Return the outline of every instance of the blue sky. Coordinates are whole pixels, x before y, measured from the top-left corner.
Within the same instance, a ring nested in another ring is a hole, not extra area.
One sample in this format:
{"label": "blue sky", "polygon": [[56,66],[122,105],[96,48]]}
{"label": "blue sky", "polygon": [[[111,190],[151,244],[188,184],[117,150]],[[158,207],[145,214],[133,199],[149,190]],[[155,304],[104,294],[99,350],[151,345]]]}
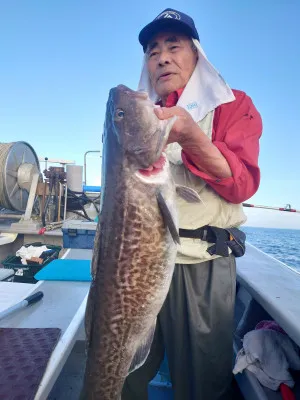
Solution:
{"label": "blue sky", "polygon": [[[263,119],[264,129],[261,145],[260,162],[262,176],[260,189],[250,202],[275,206],[283,206],[287,203],[300,210],[300,137],[299,133],[300,117],[300,39],[300,2],[296,0],[254,0],[250,2],[237,0],[202,2],[198,0],[169,2],[153,0],[149,2],[56,0],[47,1],[31,0],[12,0],[0,3],[0,142],[24,140],[30,143],[39,155],[54,158],[72,159],[82,166],[84,151],[101,149],[101,136],[106,102],[110,88],[120,83],[136,88],[140,72],[143,53],[137,39],[140,29],[165,8],[171,7],[190,14],[194,18],[205,53],[232,87],[245,91],[251,96]],[[101,173],[99,160],[90,156],[88,163],[88,183],[95,184]],[[284,223],[290,221],[290,217],[279,215]],[[300,229],[300,219],[292,219],[298,223]],[[262,213],[256,219],[260,221]]]}

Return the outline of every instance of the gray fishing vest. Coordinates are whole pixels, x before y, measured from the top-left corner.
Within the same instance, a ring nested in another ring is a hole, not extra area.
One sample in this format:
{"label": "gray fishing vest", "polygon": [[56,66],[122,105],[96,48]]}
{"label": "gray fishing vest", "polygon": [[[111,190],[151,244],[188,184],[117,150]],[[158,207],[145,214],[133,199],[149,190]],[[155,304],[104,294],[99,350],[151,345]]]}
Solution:
{"label": "gray fishing vest", "polygon": [[[201,203],[189,203],[178,196],[176,197],[179,221],[179,227],[183,229],[195,229],[207,225],[224,228],[238,227],[246,221],[246,217],[243,211],[242,204],[234,204],[227,201],[220,196],[202,179],[191,173],[184,165],[181,156],[182,147],[177,143],[172,143],[166,148],[166,153],[169,160],[172,174],[175,183],[189,187],[197,191],[201,199]],[[220,256],[211,256],[206,250],[211,244],[205,241],[199,239],[181,238],[181,244],[178,248],[176,263],[189,264],[200,263]],[[214,110],[206,115],[202,120],[197,123],[210,140],[212,140],[212,134]]]}

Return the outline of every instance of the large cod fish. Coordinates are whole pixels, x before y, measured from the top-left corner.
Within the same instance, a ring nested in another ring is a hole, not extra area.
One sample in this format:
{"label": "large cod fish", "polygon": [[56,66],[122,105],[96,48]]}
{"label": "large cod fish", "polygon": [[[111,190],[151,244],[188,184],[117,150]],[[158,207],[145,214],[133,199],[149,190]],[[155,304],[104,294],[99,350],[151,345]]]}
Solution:
{"label": "large cod fish", "polygon": [[177,246],[179,242],[175,201],[176,191],[189,201],[198,201],[196,193],[184,187],[175,187],[171,178],[168,161],[163,151],[175,118],[163,121],[158,119],[153,110],[155,106],[144,92],[135,92],[124,86],[119,86],[110,90],[107,106],[103,140],[102,186],[100,213],[93,254],[92,267],[92,282],[89,294],[86,312],[87,359],[81,400],[120,400],[124,382],[129,373],[141,366],[149,354],[156,323],[156,319],[168,292],[174,268]]}

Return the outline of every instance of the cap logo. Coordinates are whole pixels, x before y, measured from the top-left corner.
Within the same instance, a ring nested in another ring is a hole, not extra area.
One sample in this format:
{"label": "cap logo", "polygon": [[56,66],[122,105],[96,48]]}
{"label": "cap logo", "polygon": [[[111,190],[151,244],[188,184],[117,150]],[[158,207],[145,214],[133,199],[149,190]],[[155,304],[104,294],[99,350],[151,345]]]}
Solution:
{"label": "cap logo", "polygon": [[176,13],[178,12],[170,11],[166,11],[162,13],[157,17],[155,18],[158,19],[166,18],[180,20],[181,18],[180,14]]}

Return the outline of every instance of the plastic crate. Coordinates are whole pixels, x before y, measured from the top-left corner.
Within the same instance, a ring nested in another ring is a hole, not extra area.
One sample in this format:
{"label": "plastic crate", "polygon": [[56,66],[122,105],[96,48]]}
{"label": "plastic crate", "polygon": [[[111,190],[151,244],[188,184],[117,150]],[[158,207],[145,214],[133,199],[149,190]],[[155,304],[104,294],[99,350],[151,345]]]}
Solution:
{"label": "plastic crate", "polygon": [[9,282],[13,281],[14,274],[15,274],[14,270],[10,269],[2,268],[0,266],[0,281],[4,281]]}
{"label": "plastic crate", "polygon": [[64,223],[62,227],[63,235],[63,248],[88,249],[93,249],[96,230],[97,226],[97,222],[93,222],[78,220],[74,220],[72,221],[68,221]]}
{"label": "plastic crate", "polygon": [[38,281],[34,279],[34,275],[54,259],[57,259],[62,246],[57,246],[45,244],[40,242],[36,242],[34,243],[26,244],[25,247],[33,246],[38,247],[45,245],[48,249],[52,250],[47,257],[47,254],[42,264],[40,264],[33,262],[27,261],[27,265],[23,265],[21,262],[21,257],[13,255],[7,256],[6,259],[1,262],[5,268],[9,269],[13,269],[15,273],[13,281],[15,282],[30,283],[35,283]]}

